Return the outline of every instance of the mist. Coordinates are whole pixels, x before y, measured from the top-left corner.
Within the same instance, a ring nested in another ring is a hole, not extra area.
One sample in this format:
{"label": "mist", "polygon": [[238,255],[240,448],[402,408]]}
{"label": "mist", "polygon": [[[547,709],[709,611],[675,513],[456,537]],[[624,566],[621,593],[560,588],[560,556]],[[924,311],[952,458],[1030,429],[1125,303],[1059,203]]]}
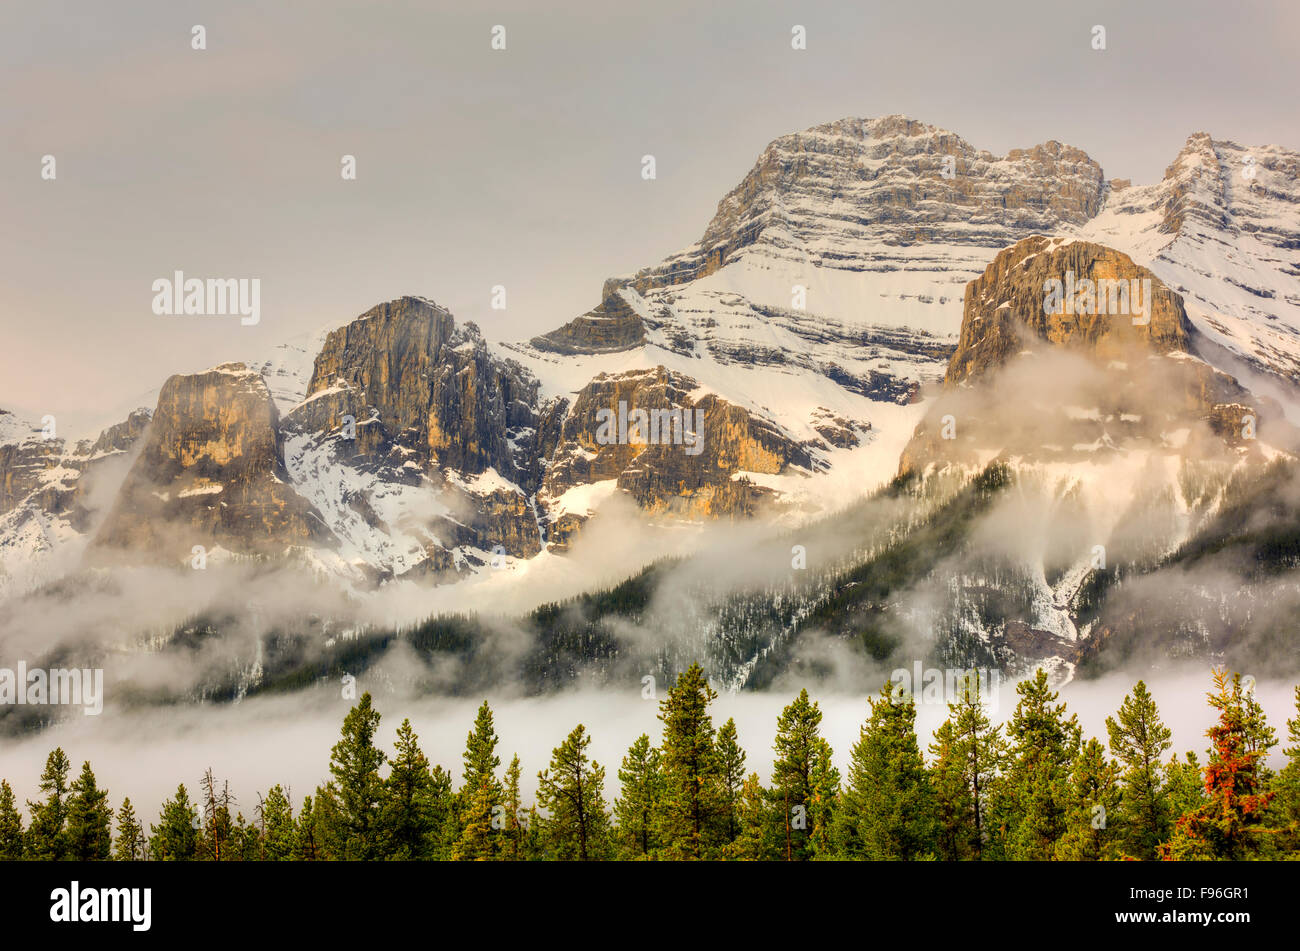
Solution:
{"label": "mist", "polygon": [[[0,776],[10,782],[19,801],[36,798],[39,775],[48,752],[61,745],[75,768],[88,759],[115,807],[128,795],[143,821],[156,821],[160,805],[182,782],[193,796],[203,774],[210,766],[218,780],[227,780],[245,818],[252,819],[258,796],[277,783],[291,790],[295,809],[329,777],[329,756],[351,702],[337,690],[314,690],[289,697],[255,698],[231,705],[177,708],[162,716],[146,711],[73,719],[39,735],[0,743]],[[539,698],[490,697],[503,772],[513,753],[520,755],[523,794],[532,801],[538,771],[548,767],[550,753],[579,722],[593,736],[589,754],[606,769],[605,798],[610,804],[618,795],[617,769],[628,747],[642,732],[659,742],[658,702],[642,698],[641,683],[629,683],[625,690],[576,690]],[[389,753],[400,721],[408,717],[431,764],[441,764],[460,783],[463,750],[480,699],[401,698],[362,677],[356,689],[374,691],[374,704],[383,717],[376,742]],[[1173,752],[1194,751],[1205,762],[1206,731],[1215,717],[1205,697],[1211,685],[1208,667],[1146,680],[1173,737]],[[777,716],[795,695],[776,691],[724,693],[710,706],[715,728],[734,717],[748,771],[756,771],[765,783],[770,779]],[[822,733],[833,746],[835,765],[845,777],[852,747],[868,714],[867,693],[809,692],[823,711]],[[1112,716],[1135,681],[1118,676],[1065,685],[1060,697],[1078,717],[1084,734],[1106,740],[1105,717]],[[1284,735],[1286,718],[1295,716],[1292,683],[1260,679],[1254,691],[1272,726]],[[942,704],[918,703],[917,731],[924,752],[948,710]],[[1004,680],[991,719],[1005,723],[1015,709],[1014,683]],[[659,684],[657,700],[666,697],[667,685]],[[1276,765],[1281,756],[1276,748],[1270,761]]]}

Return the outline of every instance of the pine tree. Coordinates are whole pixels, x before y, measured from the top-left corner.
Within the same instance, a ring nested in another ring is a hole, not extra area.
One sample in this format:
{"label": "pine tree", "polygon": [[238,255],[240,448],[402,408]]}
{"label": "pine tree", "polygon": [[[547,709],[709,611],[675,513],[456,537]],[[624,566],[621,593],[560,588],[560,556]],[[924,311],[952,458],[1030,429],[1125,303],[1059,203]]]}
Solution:
{"label": "pine tree", "polygon": [[506,772],[503,796],[504,818],[502,858],[509,861],[523,861],[525,841],[524,813],[520,788],[521,768],[518,756],[514,755]]}
{"label": "pine tree", "polygon": [[374,743],[380,720],[380,714],[372,708],[371,696],[367,691],[345,717],[341,738],[332,750],[330,769],[332,779],[326,788],[328,797],[317,796],[317,807],[330,806],[330,817],[325,826],[326,836],[325,846],[333,858],[344,860],[370,860],[382,857],[382,846],[379,822],[384,785],[379,772],[386,756]]}
{"label": "pine tree", "polygon": [[707,707],[718,695],[709,685],[699,664],[692,664],[678,679],[665,700],[661,701],[658,718],[664,724],[661,752],[661,762],[664,780],[659,826],[665,854],[672,859],[700,859],[708,856],[712,848],[720,814],[720,770],[714,743],[715,731]]}
{"label": "pine tree", "polygon": [[1214,691],[1209,694],[1210,703],[1219,712],[1219,721],[1207,733],[1211,740],[1210,758],[1205,768],[1204,779],[1207,801],[1178,819],[1169,842],[1161,850],[1161,857],[1168,860],[1245,859],[1260,857],[1268,845],[1263,823],[1272,794],[1265,789],[1260,763],[1266,749],[1267,725],[1242,688],[1240,675],[1234,673],[1230,682],[1225,670],[1214,671]]}
{"label": "pine tree", "polygon": [[915,698],[895,693],[890,682],[885,683],[878,698],[869,698],[870,714],[851,753],[848,781],[835,830],[835,841],[841,853],[848,857],[878,860],[912,860],[930,857],[936,852],[939,829],[936,804],[915,731]]}
{"label": "pine tree", "polygon": [[[956,725],[951,715],[936,730],[929,749],[935,761],[931,771],[931,781],[938,823],[937,846],[939,857],[949,861],[968,859],[976,854],[976,840],[974,818],[975,811],[971,790],[967,782],[965,758],[957,737]],[[950,704],[950,713],[956,710],[956,704]]]}
{"label": "pine tree", "polygon": [[196,858],[199,820],[197,810],[189,799],[187,791],[182,783],[173,798],[165,802],[162,807],[159,826],[151,826],[149,851],[153,859],[161,861],[187,861]]}
{"label": "pine tree", "polygon": [[107,801],[108,793],[98,787],[90,763],[86,761],[79,777],[72,785],[68,803],[67,837],[69,858],[80,861],[105,861],[111,858],[112,837],[111,833],[112,811]]}
{"label": "pine tree", "polygon": [[1155,859],[1160,843],[1168,837],[1173,822],[1163,794],[1163,756],[1172,747],[1171,732],[1162,722],[1158,710],[1143,681],[1139,680],[1132,694],[1125,697],[1115,719],[1107,717],[1106,723],[1111,751],[1123,767],[1122,838],[1128,854],[1141,859]]}
{"label": "pine tree", "polygon": [[264,850],[261,832],[256,823],[250,823],[243,817],[242,812],[237,812],[232,828],[230,839],[223,860],[248,861],[258,861],[264,859]]}
{"label": "pine tree", "polygon": [[323,787],[317,787],[316,796],[306,795],[298,815],[294,836],[297,844],[297,858],[304,861],[317,861],[331,859],[326,843],[327,835],[326,828],[329,822],[323,803],[330,797]]}
{"label": "pine tree", "polygon": [[607,850],[609,825],[603,794],[605,771],[599,764],[588,759],[587,750],[592,740],[580,723],[553,752],[549,768],[538,775],[538,806],[547,813],[542,821],[542,836],[547,853],[555,859],[584,861],[603,858]]}
{"label": "pine tree", "polygon": [[530,861],[539,861],[545,857],[541,831],[542,823],[535,805],[529,808],[527,823],[525,824],[524,847],[525,860]]}
{"label": "pine tree", "polygon": [[1288,745],[1283,750],[1287,763],[1274,779],[1273,784],[1274,799],[1271,810],[1275,827],[1280,830],[1279,845],[1289,853],[1300,852],[1300,685],[1295,690],[1296,716],[1286,721]]}
{"label": "pine tree", "polygon": [[285,861],[297,858],[300,854],[297,825],[294,818],[291,801],[281,785],[275,784],[269,791],[258,807],[262,836],[262,857],[269,861]]}
{"label": "pine tree", "polygon": [[729,718],[717,733],[716,749],[719,771],[719,782],[721,821],[721,841],[724,846],[732,842],[740,834],[739,815],[739,800],[741,787],[744,781],[746,755],[739,744],[734,718]]}
{"label": "pine tree", "polygon": [[114,849],[114,858],[119,861],[138,861],[145,859],[145,838],[142,826],[138,820],[129,797],[125,797],[117,815],[117,833]]}
{"label": "pine tree", "polygon": [[458,801],[453,789],[453,779],[450,773],[440,765],[435,765],[430,769],[432,798],[434,810],[434,833],[432,857],[437,860],[449,860],[459,833]]}
{"label": "pine tree", "polygon": [[651,746],[648,735],[643,733],[632,745],[623,759],[618,773],[621,795],[613,804],[622,855],[637,859],[651,859],[658,853],[661,841],[656,821],[663,789],[663,781],[659,751]]}
{"label": "pine tree", "polygon": [[398,860],[431,859],[437,845],[439,820],[434,785],[427,758],[420,749],[409,719],[405,719],[398,730],[390,774],[384,783],[379,832],[383,839],[383,855]]}
{"label": "pine tree", "polygon": [[[468,804],[461,813],[461,832],[453,848],[451,858],[456,861],[488,861],[497,858],[498,844],[493,826],[495,793],[490,779],[485,777],[480,780],[476,792],[468,798]],[[462,799],[466,792],[462,789]]]}
{"label": "pine tree", "polygon": [[473,851],[481,847],[495,848],[498,844],[496,837],[491,835],[491,817],[499,812],[503,791],[495,773],[501,762],[495,751],[499,740],[494,728],[493,715],[489,705],[485,699],[478,709],[473,729],[467,736],[466,748],[463,757],[463,785],[458,793],[457,818],[457,840],[462,836],[465,826],[473,819],[480,820],[484,804],[488,817],[487,837],[483,838],[483,830],[475,829]]}
{"label": "pine tree", "polygon": [[1267,787],[1272,781],[1274,773],[1267,763],[1267,757],[1270,750],[1278,744],[1277,735],[1273,727],[1267,723],[1265,714],[1255,695],[1253,677],[1248,686],[1243,684],[1241,691],[1241,705],[1246,752],[1258,754],[1255,761],[1256,767],[1256,775],[1261,785]]}
{"label": "pine tree", "polygon": [[1070,801],[1066,815],[1066,832],[1056,843],[1055,852],[1057,859],[1072,861],[1088,860],[1095,861],[1115,859],[1120,856],[1120,839],[1115,822],[1120,814],[1121,791],[1118,766],[1106,759],[1104,748],[1094,737],[1084,744],[1075,762],[1070,785]]}
{"label": "pine tree", "polygon": [[24,833],[21,815],[16,807],[15,796],[10,785],[7,781],[0,780],[0,861],[15,861],[23,858],[24,846]]}
{"label": "pine tree", "polygon": [[814,771],[819,753],[821,713],[818,704],[810,700],[807,690],[803,689],[795,700],[784,709],[778,718],[771,790],[773,806],[779,806],[783,815],[784,835],[783,851],[788,860],[804,860],[812,857],[813,827]]}
{"label": "pine tree", "polygon": [[742,784],[738,812],[740,834],[727,851],[727,856],[738,860],[759,861],[773,860],[784,857],[785,818],[780,806],[774,806],[770,792],[763,787],[757,773],[751,773]]}
{"label": "pine tree", "polygon": [[840,774],[833,764],[833,752],[826,738],[819,738],[815,747],[812,776],[812,795],[809,805],[809,817],[811,825],[811,854],[818,858],[831,858],[834,853],[832,833],[840,795]]}
{"label": "pine tree", "polygon": [[1008,730],[1012,748],[1004,783],[1000,784],[997,809],[1003,857],[1013,859],[1044,860],[1054,857],[1056,841],[1066,832],[1066,815],[1070,802],[1070,774],[1080,747],[1081,735],[1076,716],[1065,717],[1065,704],[1055,705],[1058,694],[1050,690],[1046,673],[1040,667],[1033,678],[1021,681],[1016,688],[1020,698]]}
{"label": "pine tree", "polygon": [[70,764],[63,750],[57,747],[49,755],[40,779],[39,790],[46,798],[39,803],[27,802],[33,819],[26,833],[25,852],[30,859],[53,861],[62,860],[67,856],[68,844],[66,827],[68,787],[67,778]]}
{"label": "pine tree", "polygon": [[1007,753],[1001,725],[994,726],[985,712],[978,673],[973,670],[960,680],[958,704],[949,706],[950,714],[955,717],[954,728],[955,753],[965,762],[964,775],[971,810],[964,838],[975,859],[983,858],[989,835],[988,809]]}
{"label": "pine tree", "polygon": [[1181,762],[1176,754],[1164,765],[1164,798],[1166,807],[1170,816],[1179,817],[1200,807],[1207,801],[1202,776],[1202,769],[1195,753],[1188,751]]}

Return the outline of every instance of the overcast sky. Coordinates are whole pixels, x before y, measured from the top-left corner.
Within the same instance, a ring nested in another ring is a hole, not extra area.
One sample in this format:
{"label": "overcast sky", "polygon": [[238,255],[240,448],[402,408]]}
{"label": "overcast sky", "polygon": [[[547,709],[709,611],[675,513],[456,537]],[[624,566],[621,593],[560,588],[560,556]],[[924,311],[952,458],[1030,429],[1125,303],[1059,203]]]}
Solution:
{"label": "overcast sky", "polygon": [[[239,2],[46,0],[0,6],[0,407],[59,416],[63,433],[129,405],[169,375],[263,354],[283,339],[352,317],[401,293],[429,296],[500,340],[546,331],[596,304],[603,279],[649,265],[699,238],[719,199],[742,178],[766,143],[783,134],[842,117],[903,113],[957,132],[975,146],[998,153],[1055,138],[1087,150],[1111,177],[1156,181],[1192,131],[1252,144],[1300,145],[1296,103],[1300,4],[1293,2],[924,2],[564,2]],[[262,322],[154,316],[151,283],[178,269],[193,277],[260,277]],[[494,284],[507,286],[508,310],[489,309]],[[807,27],[807,51],[789,48],[793,24]],[[656,155],[658,180],[641,180],[640,158]],[[357,156],[357,181],[341,180],[343,154]],[[1090,49],[1092,25],[1107,27],[1107,50]],[[489,48],[494,24],[506,26],[507,50]],[[39,177],[45,154],[57,157],[57,180]],[[194,24],[206,27],[207,50],[190,49]]]}

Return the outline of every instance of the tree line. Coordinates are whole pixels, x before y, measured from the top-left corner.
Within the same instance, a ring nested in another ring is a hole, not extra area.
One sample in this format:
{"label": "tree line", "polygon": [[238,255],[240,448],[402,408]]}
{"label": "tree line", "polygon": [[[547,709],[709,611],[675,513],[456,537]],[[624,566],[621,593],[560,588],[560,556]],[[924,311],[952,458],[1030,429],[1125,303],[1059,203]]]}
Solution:
{"label": "tree line", "polygon": [[818,705],[803,690],[778,716],[770,781],[747,769],[733,718],[716,728],[709,707],[717,696],[698,665],[690,666],[658,705],[663,737],[657,746],[644,733],[631,744],[617,771],[618,795],[608,802],[606,769],[589,757],[590,734],[581,723],[553,750],[548,768],[538,773],[535,802],[524,803],[518,755],[502,771],[492,711],[484,701],[466,740],[460,785],[442,765],[430,765],[408,720],[402,722],[391,754],[375,744],[380,718],[368,693],[347,713],[329,763],[330,779],[295,807],[280,784],[258,797],[246,819],[226,783],[205,772],[194,798],[182,783],[146,833],[128,797],[115,814],[88,761],[69,784],[70,761],[60,747],[49,754],[25,825],[9,782],[0,780],[0,860],[826,860],[1156,860],[1300,858],[1300,685],[1280,771],[1269,768],[1265,756],[1279,741],[1248,685],[1217,669],[1208,699],[1217,715],[1203,766],[1194,753],[1172,754],[1171,734],[1142,680],[1106,721],[1107,742],[1086,738],[1042,670],[1017,685],[1018,705],[1005,725],[989,721],[976,677],[965,677],[924,757],[915,728],[916,701],[888,683],[871,699],[844,777],[833,764]]}

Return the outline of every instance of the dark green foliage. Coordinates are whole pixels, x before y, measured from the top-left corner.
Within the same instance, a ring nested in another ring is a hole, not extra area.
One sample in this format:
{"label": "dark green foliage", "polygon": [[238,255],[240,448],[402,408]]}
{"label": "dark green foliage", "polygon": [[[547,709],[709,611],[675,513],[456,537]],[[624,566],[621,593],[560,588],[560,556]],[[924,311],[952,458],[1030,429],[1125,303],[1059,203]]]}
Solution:
{"label": "dark green foliage", "polygon": [[46,797],[37,803],[27,802],[32,818],[26,834],[25,851],[27,857],[36,860],[58,861],[68,856],[68,840],[66,827],[69,789],[67,780],[70,764],[62,748],[57,748],[48,755],[45,768],[41,775],[39,790]]}
{"label": "dark green foliage", "polygon": [[834,834],[837,847],[846,857],[876,860],[913,860],[933,857],[939,835],[938,811],[930,779],[921,756],[915,726],[916,707],[914,698],[896,693],[887,681],[877,698],[869,699],[870,714],[851,753],[851,764]]}
{"label": "dark green foliage", "polygon": [[588,860],[604,858],[608,850],[609,824],[603,793],[605,770],[597,763],[589,760],[587,752],[591,739],[580,723],[553,753],[549,769],[540,773],[538,779],[538,805],[545,813],[540,829],[545,851],[549,857],[562,860]]}
{"label": "dark green foliage", "polygon": [[149,852],[152,859],[162,861],[182,861],[193,860],[197,855],[199,821],[198,812],[190,800],[183,784],[178,786],[177,794],[162,805],[159,824],[151,827],[151,836],[149,842]]}
{"label": "dark green foliage", "polygon": [[80,861],[103,861],[110,859],[112,838],[111,827],[113,815],[109,805],[107,791],[99,788],[89,762],[83,764],[80,776],[72,785],[68,803],[67,837],[69,859]]}

